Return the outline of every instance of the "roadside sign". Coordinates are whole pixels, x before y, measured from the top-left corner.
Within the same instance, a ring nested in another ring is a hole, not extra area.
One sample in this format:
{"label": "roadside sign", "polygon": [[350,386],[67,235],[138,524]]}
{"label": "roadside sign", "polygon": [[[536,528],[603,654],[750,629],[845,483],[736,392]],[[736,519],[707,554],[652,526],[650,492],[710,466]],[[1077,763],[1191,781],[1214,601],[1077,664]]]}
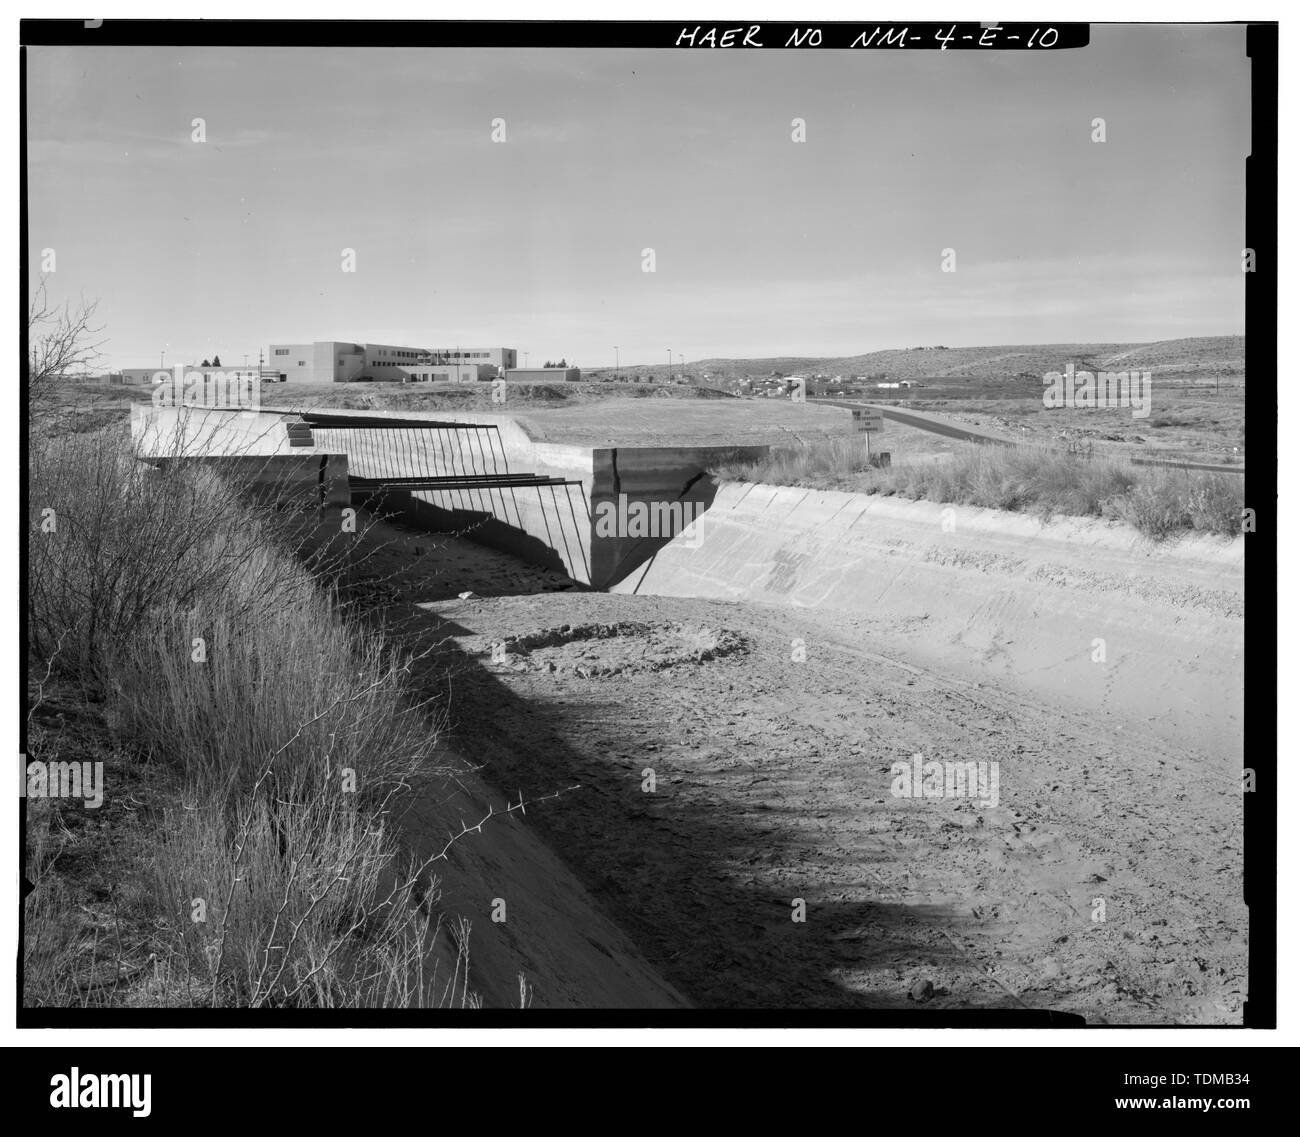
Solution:
{"label": "roadside sign", "polygon": [[862,433],[883,431],[884,427],[883,413],[879,410],[868,408],[852,408],[854,427],[857,432]]}

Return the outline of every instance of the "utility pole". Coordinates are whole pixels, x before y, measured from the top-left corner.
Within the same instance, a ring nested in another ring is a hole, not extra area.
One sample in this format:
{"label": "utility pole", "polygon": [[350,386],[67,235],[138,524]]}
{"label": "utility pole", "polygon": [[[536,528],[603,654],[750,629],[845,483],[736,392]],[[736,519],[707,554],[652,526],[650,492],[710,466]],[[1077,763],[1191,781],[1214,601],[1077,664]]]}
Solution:
{"label": "utility pole", "polygon": [[666,374],[666,382],[671,382],[672,354],[671,349],[666,349],[668,357],[668,366]]}
{"label": "utility pole", "polygon": [[615,380],[617,380],[619,376],[619,349],[618,345],[614,345],[614,349],[616,358],[615,376]]}

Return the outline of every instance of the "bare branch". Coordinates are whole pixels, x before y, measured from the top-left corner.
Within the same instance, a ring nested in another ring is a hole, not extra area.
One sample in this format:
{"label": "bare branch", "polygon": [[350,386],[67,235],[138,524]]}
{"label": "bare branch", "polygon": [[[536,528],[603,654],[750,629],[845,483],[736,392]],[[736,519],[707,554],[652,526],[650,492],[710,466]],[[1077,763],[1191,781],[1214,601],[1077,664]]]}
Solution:
{"label": "bare branch", "polygon": [[80,299],[74,304],[70,299],[59,309],[49,299],[46,281],[43,276],[31,298],[28,321],[28,382],[29,406],[34,413],[46,410],[53,399],[59,382],[88,377],[100,358],[100,349],[106,341],[98,338],[104,330],[102,326],[94,326],[93,321],[99,302]]}

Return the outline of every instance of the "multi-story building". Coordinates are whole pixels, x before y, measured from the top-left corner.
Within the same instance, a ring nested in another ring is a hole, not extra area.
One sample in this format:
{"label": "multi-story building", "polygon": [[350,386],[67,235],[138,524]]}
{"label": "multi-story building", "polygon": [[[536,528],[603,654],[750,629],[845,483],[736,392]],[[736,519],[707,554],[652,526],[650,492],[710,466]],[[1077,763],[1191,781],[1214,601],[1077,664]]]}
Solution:
{"label": "multi-story building", "polygon": [[416,377],[414,373],[441,365],[470,366],[480,369],[491,366],[496,374],[515,365],[516,350],[505,348],[436,348],[334,341],[317,341],[303,344],[271,344],[263,372],[264,379],[328,383],[364,380],[402,382]]}

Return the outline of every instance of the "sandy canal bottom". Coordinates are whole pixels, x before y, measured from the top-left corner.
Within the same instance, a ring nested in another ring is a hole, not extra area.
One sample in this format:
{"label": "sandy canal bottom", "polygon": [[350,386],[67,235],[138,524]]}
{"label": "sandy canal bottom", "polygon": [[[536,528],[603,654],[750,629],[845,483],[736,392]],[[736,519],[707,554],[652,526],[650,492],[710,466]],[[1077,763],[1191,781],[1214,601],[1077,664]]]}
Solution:
{"label": "sandy canal bottom", "polygon": [[[565,977],[565,1005],[584,1006],[584,974],[605,1003],[658,1006],[679,996],[697,1007],[746,1008],[1025,1008],[1072,1012],[1092,1023],[1237,1023],[1245,996],[1247,910],[1241,900],[1242,828],[1239,754],[1205,753],[1132,715],[1098,716],[908,654],[906,628],[889,619],[722,600],[593,593],[469,541],[376,525],[365,536],[373,554],[359,571],[372,615],[422,652],[419,681],[448,699],[449,743],[475,770],[478,797],[532,800],[567,791],[510,818],[511,841],[535,840],[573,880],[562,911],[534,903],[528,947],[536,972]],[[477,980],[487,990],[510,990],[522,946],[487,918],[489,896],[540,894],[527,843],[496,857],[492,827],[451,859],[447,901],[474,915]],[[972,781],[935,797],[901,773],[932,762],[964,765]],[[618,985],[596,973],[620,968]],[[487,857],[490,871],[463,860]]]}

